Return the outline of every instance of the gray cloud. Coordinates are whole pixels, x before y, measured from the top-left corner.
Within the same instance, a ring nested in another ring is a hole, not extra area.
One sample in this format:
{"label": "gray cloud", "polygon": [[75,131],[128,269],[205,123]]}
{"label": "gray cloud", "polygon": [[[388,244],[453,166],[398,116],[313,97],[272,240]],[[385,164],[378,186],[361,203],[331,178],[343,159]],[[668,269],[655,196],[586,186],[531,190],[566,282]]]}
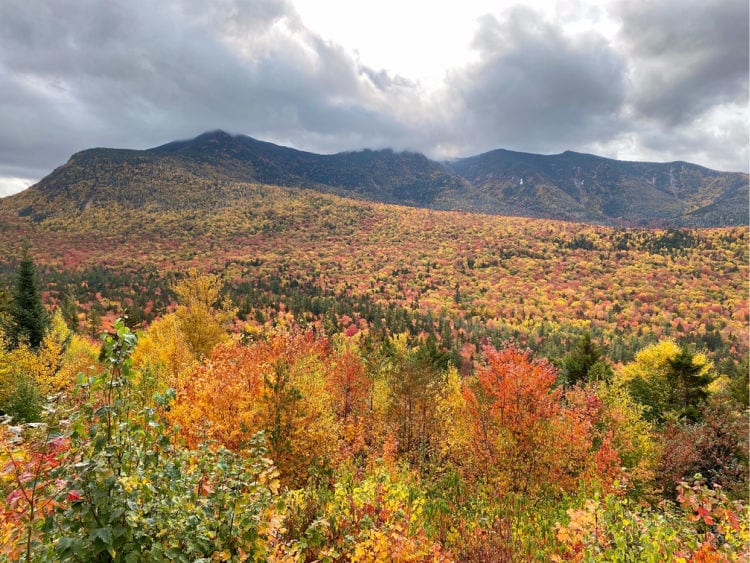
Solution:
{"label": "gray cloud", "polygon": [[619,35],[630,62],[630,100],[636,113],[669,126],[679,125],[693,119],[714,106],[731,102],[747,103],[749,58],[748,53],[748,23],[750,16],[747,0],[670,0],[658,2],[643,0],[622,0],[613,7],[622,24]]}
{"label": "gray cloud", "polygon": [[359,65],[339,47],[325,42],[304,28],[288,3],[265,0],[260,2],[222,1],[215,4],[179,2],[98,2],[52,3],[23,0],[4,2],[0,7],[0,76],[9,87],[0,92],[0,119],[5,124],[0,131],[0,175],[19,175],[24,168],[30,175],[65,161],[72,151],[91,146],[150,146],[174,138],[191,136],[205,130],[219,128],[276,138],[292,139],[297,135],[318,138],[321,144],[339,148],[335,140],[339,136],[358,145],[369,143],[389,144],[392,140],[408,134],[398,120],[380,109],[394,83]]}
{"label": "gray cloud", "polygon": [[[622,25],[618,38],[610,43],[594,29],[569,35],[560,25],[529,9],[511,8],[500,17],[488,16],[479,21],[474,43],[478,60],[447,74],[443,90],[426,95],[415,82],[382,69],[367,68],[350,52],[307,29],[288,0],[110,0],[3,0],[0,9],[0,177],[40,178],[76,151],[97,145],[142,148],[220,128],[319,152],[386,146],[423,151],[432,156],[466,155],[498,147],[541,152],[588,150],[610,156],[633,155],[661,160],[684,159],[715,167],[742,169],[747,167],[747,5],[745,1],[689,2],[674,0],[658,3],[617,0],[603,9]],[[577,15],[579,2],[573,0],[565,18]]]}
{"label": "gray cloud", "polygon": [[513,8],[502,21],[488,15],[482,20],[474,43],[481,56],[478,63],[455,74],[453,80],[463,106],[458,122],[465,121],[466,144],[479,142],[486,148],[493,148],[501,144],[510,148],[534,151],[564,150],[588,140],[610,136],[615,131],[625,92],[625,66],[621,57],[595,32],[574,38],[567,37],[538,13],[525,8]]}
{"label": "gray cloud", "polygon": [[[521,7],[511,8],[500,19],[490,16],[481,19],[474,45],[479,55],[479,62],[453,73],[451,81],[459,109],[454,112],[454,131],[463,131],[464,135],[454,135],[454,144],[465,153],[499,146],[536,152],[558,152],[569,148],[620,158],[663,161],[686,160],[721,169],[748,170],[748,4],[742,0],[707,2],[617,0],[604,8],[621,25],[615,41],[608,41],[594,29],[567,35],[558,21],[553,23],[542,13]],[[580,2],[572,2],[564,17],[573,17],[581,9]]]}

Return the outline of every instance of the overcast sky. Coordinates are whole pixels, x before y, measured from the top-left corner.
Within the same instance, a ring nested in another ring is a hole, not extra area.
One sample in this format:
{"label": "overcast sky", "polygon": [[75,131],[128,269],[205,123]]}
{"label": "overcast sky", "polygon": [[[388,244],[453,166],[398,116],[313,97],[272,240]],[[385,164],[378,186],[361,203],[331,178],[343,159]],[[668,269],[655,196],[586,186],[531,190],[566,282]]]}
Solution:
{"label": "overcast sky", "polygon": [[217,128],[316,152],[388,147],[420,151],[435,159],[465,156],[499,148],[555,154],[569,149],[629,160],[685,160],[722,170],[748,170],[748,0],[574,0],[522,2],[467,0],[456,2],[389,0],[1,0],[0,5],[0,196],[21,190],[65,162],[76,151],[96,146],[147,148]]}

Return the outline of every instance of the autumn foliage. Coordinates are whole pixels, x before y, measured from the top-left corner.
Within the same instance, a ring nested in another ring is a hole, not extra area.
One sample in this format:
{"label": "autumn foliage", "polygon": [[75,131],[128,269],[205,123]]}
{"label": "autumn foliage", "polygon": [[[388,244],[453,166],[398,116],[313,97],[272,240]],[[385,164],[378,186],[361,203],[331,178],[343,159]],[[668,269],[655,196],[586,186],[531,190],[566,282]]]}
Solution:
{"label": "autumn foliage", "polygon": [[[453,247],[430,257],[417,244],[402,251],[409,257],[422,256],[396,268],[367,231],[367,266],[351,264],[350,278],[336,270],[338,262],[320,255],[331,250],[306,250],[321,265],[314,278],[297,280],[292,266],[282,277],[270,278],[267,286],[242,285],[243,274],[233,262],[219,275],[192,270],[159,286],[173,297],[155,321],[100,320],[108,331],[97,341],[88,337],[84,315],[56,315],[38,347],[9,347],[0,332],[0,406],[8,418],[0,425],[0,483],[6,503],[0,515],[1,555],[9,560],[458,561],[571,560],[627,560],[635,552],[647,560],[737,561],[749,555],[747,411],[738,396],[739,313],[707,333],[703,320],[721,318],[722,310],[688,311],[674,301],[667,308],[646,288],[619,313],[602,307],[602,294],[608,288],[566,281],[564,285],[545,284],[531,262],[550,253],[529,233],[526,241],[536,257],[521,254],[496,258],[502,249],[474,245],[471,256]],[[633,265],[632,238],[600,229],[535,223],[547,236],[589,236],[596,248],[607,248],[590,267],[604,276],[604,286],[618,270],[605,270],[601,262],[608,252],[616,263]],[[669,261],[681,268],[697,268],[690,253],[652,256],[657,268],[628,273],[611,290],[629,300],[630,282],[648,278]],[[493,296],[501,287],[484,270],[501,266],[524,283],[523,295],[510,300]],[[701,326],[704,337],[716,329],[727,338],[712,351],[665,336]],[[486,233],[457,214],[455,224],[434,224],[458,237],[484,240]],[[382,222],[401,225],[402,217],[387,206],[367,208]],[[378,222],[346,210],[353,230],[361,218],[369,230]],[[258,278],[278,266],[277,258],[258,264]],[[723,244],[720,232],[704,234],[706,246]],[[232,282],[240,295],[240,304],[231,301],[227,289]],[[411,218],[423,225],[431,218],[414,210]],[[731,309],[743,299],[734,291]]]}
{"label": "autumn foliage", "polygon": [[467,387],[465,394],[473,418],[472,437],[478,461],[477,466],[490,471],[500,492],[513,491],[528,494],[571,492],[579,486],[583,476],[596,476],[612,483],[612,469],[619,466],[619,460],[610,440],[605,438],[596,450],[593,443],[595,425],[601,420],[601,400],[593,393],[576,396],[577,401],[567,401],[562,388],[554,386],[558,376],[557,370],[547,362],[532,359],[529,352],[512,347],[499,351],[487,346],[485,350],[485,362],[477,369],[474,389]]}
{"label": "autumn foliage", "polygon": [[171,422],[179,425],[188,445],[194,447],[202,441],[213,441],[235,451],[240,450],[257,432],[264,431],[268,439],[269,453],[286,477],[302,479],[310,468],[327,465],[334,458],[339,430],[331,398],[326,388],[324,357],[326,346],[325,340],[316,340],[311,333],[271,333],[267,339],[246,346],[235,342],[217,345],[206,363],[197,365],[177,388],[177,402],[168,415]]}

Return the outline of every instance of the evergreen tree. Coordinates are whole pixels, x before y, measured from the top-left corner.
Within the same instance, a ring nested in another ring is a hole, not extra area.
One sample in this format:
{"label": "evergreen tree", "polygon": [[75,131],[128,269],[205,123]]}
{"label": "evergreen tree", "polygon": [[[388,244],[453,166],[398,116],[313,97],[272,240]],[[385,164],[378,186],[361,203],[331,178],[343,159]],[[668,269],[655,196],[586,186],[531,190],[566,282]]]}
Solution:
{"label": "evergreen tree", "polygon": [[102,318],[98,303],[93,305],[92,305],[86,315],[86,324],[89,336],[96,338],[99,334],[101,330],[101,326]]}
{"label": "evergreen tree", "polygon": [[746,353],[742,360],[737,364],[730,358],[725,359],[722,372],[726,374],[730,379],[727,389],[728,395],[742,407],[746,410],[750,404],[750,379],[747,374],[750,374],[750,356]]}
{"label": "evergreen tree", "polygon": [[79,326],[78,309],[76,301],[70,292],[67,292],[63,297],[60,306],[60,308],[63,319],[70,330],[76,332]]}
{"label": "evergreen tree", "polygon": [[8,318],[10,307],[11,301],[11,297],[9,292],[4,287],[0,287],[0,329],[4,329],[7,328]]}
{"label": "evergreen tree", "polygon": [[708,395],[707,387],[713,381],[710,373],[703,370],[703,366],[694,363],[694,354],[684,345],[677,356],[668,360],[670,369],[667,374],[667,380],[673,391],[672,404],[674,409],[680,416],[696,422],[700,417],[700,406],[705,403]]}
{"label": "evergreen tree", "polygon": [[563,373],[568,384],[573,385],[581,381],[585,381],[595,379],[609,379],[612,374],[611,368],[607,364],[604,359],[601,351],[597,345],[592,341],[590,333],[586,332],[576,344],[575,348],[563,358]]}
{"label": "evergreen tree", "polygon": [[16,285],[12,294],[6,322],[6,331],[11,348],[16,348],[20,343],[25,341],[34,349],[38,348],[50,325],[50,317],[42,302],[38,283],[36,267],[28,252],[28,248],[24,248],[22,259],[19,265],[16,281]]}

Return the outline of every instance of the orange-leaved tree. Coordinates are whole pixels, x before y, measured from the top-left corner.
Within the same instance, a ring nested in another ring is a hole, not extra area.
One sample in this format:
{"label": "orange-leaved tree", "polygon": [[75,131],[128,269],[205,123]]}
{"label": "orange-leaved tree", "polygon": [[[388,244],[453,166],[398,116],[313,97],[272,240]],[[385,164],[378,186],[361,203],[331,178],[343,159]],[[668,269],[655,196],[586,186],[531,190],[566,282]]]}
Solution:
{"label": "orange-leaved tree", "polygon": [[373,382],[367,372],[357,347],[347,339],[339,341],[328,366],[327,379],[327,389],[331,397],[332,407],[341,427],[341,455],[345,460],[357,455],[365,454],[373,445],[373,417],[372,400]]}
{"label": "orange-leaved tree", "polygon": [[194,447],[203,440],[215,441],[235,451],[243,448],[255,434],[261,431],[265,433],[270,455],[278,465],[283,477],[294,482],[303,482],[311,468],[328,464],[335,456],[338,439],[338,425],[331,407],[331,399],[325,383],[325,361],[327,353],[327,340],[314,338],[313,333],[293,333],[277,332],[268,336],[267,340],[245,345],[238,342],[218,344],[206,362],[195,366],[183,379],[177,390],[177,401],[169,413],[170,420],[179,424],[189,446]]}
{"label": "orange-leaved tree", "polygon": [[487,345],[484,349],[484,363],[477,367],[475,381],[468,383],[464,392],[472,417],[472,440],[477,471],[493,479],[499,492],[517,492],[527,494],[551,493],[574,490],[597,462],[609,469],[617,454],[609,449],[601,455],[604,459],[596,460],[597,452],[593,449],[592,430],[597,420],[598,405],[593,397],[567,404],[562,389],[554,386],[559,372],[545,360],[532,359],[530,352],[511,347],[499,351]]}

